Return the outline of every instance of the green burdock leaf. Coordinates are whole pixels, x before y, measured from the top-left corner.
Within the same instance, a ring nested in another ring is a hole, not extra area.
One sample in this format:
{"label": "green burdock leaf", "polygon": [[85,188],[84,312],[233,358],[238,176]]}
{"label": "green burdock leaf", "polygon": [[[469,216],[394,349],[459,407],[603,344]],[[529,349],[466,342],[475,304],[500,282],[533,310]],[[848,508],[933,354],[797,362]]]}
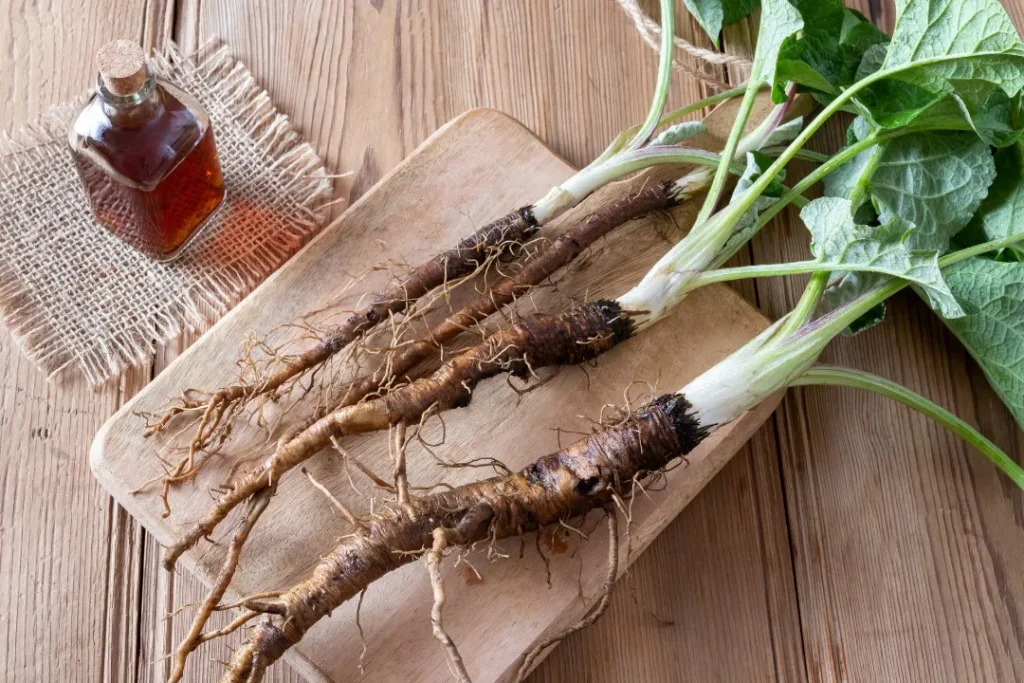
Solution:
{"label": "green burdock leaf", "polygon": [[786,40],[805,27],[800,12],[787,0],[763,0],[758,42],[755,55],[755,72],[751,74],[751,81],[773,84],[773,97],[778,102],[785,101],[775,98],[776,71],[780,49]]}
{"label": "green burdock leaf", "polygon": [[646,146],[675,145],[685,140],[707,132],[707,126],[701,121],[685,121],[666,128]]}
{"label": "green burdock leaf", "polygon": [[856,11],[844,8],[840,0],[790,0],[803,17],[804,29],[799,34],[788,37],[780,47],[772,97],[778,102],[784,96],[783,88],[786,81],[796,82],[824,102],[830,101],[841,89],[855,83],[866,52],[877,45],[883,46],[888,43],[889,37]]}
{"label": "green burdock leaf", "polygon": [[990,146],[1004,147],[1014,144],[1024,132],[1024,116],[1022,116],[1022,92],[1011,98],[1002,89],[983,81],[970,81],[956,84],[954,93],[949,96],[973,131]]}
{"label": "green burdock leaf", "polygon": [[939,268],[937,250],[916,250],[911,248],[914,226],[895,217],[883,226],[858,225],[853,220],[851,203],[847,198],[823,197],[809,203],[801,212],[801,217],[812,236],[811,251],[818,261],[836,272],[853,271],[901,278],[912,282],[944,317],[955,318],[965,314],[946,285]]}
{"label": "green burdock leaf", "polygon": [[723,26],[731,24],[747,16],[760,5],[760,0],[684,0],[688,10],[712,40],[716,48],[719,47],[719,38]]}
{"label": "green burdock leaf", "polygon": [[[970,132],[942,132],[926,131],[893,138],[877,147],[866,150],[825,178],[825,195],[849,198],[859,184],[866,188],[883,223],[894,215],[916,226],[913,248],[945,251],[951,239],[972,219],[995,177],[995,165],[988,145]],[[870,135],[870,124],[859,117],[851,125],[847,135],[851,144]],[[864,215],[862,206],[854,216],[867,221],[870,214]]]}
{"label": "green burdock leaf", "polygon": [[[924,112],[929,110],[946,97],[945,93],[928,91],[914,84],[890,78],[874,83],[858,92],[855,99],[861,105],[860,112],[868,111],[872,122],[876,125],[885,128],[899,128],[909,124]],[[855,75],[855,82],[863,79],[881,69],[886,57],[888,43],[879,43],[869,47],[865,52]]]}
{"label": "green burdock leaf", "polygon": [[881,223],[887,223],[895,216],[918,227],[910,238],[910,248],[945,252],[953,236],[967,224],[985,198],[995,176],[995,164],[989,147],[972,133],[948,132],[924,132],[897,137],[886,144],[880,160],[869,181],[869,190],[878,210]]}
{"label": "green burdock leaf", "polygon": [[[983,242],[1005,238],[1024,230],[1024,141],[997,151],[995,157],[996,177],[990,188],[987,196],[970,222],[956,237],[957,243],[963,246],[969,246]],[[1008,249],[1017,255],[1017,260],[1024,260],[1024,245],[1017,245]]]}
{"label": "green burdock leaf", "polygon": [[[1024,132],[1024,113],[1022,109],[1022,98],[1024,91],[1011,98],[999,87],[983,81],[955,81],[956,90],[937,100],[914,115],[908,122],[917,130],[951,130],[974,131],[986,144],[997,147],[1004,147],[1014,144]],[[892,118],[879,118],[879,125],[892,128]],[[909,116],[909,112],[902,112],[899,116]],[[879,111],[876,107],[873,111],[877,118]]]}
{"label": "green burdock leaf", "polygon": [[897,23],[881,69],[888,70],[911,66],[893,74],[892,78],[919,86],[933,92],[947,92],[955,89],[950,81],[981,80],[998,85],[1010,96],[1016,95],[1024,86],[1024,46],[1012,22],[998,0],[897,0]]}
{"label": "green burdock leaf", "polygon": [[1007,263],[976,257],[945,268],[946,281],[954,295],[971,312],[966,316],[945,322],[983,369],[991,385],[1012,413],[1020,426],[1024,429],[1024,263]]}
{"label": "green burdock leaf", "polygon": [[780,44],[773,84],[773,98],[776,103],[785,101],[785,82],[793,82],[817,92],[836,94],[841,80],[842,62],[839,50],[845,16],[841,0],[789,0],[802,17],[803,30],[797,34],[789,35]]}
{"label": "green burdock leaf", "polygon": [[[858,80],[858,73],[867,51],[877,45],[886,46],[891,38],[861,14],[855,10],[844,8],[839,44],[840,69],[839,76],[839,85],[846,87]],[[881,53],[884,59],[884,48]],[[881,65],[880,59],[877,66]]]}
{"label": "green burdock leaf", "polygon": [[[995,165],[987,145],[971,133],[955,132],[946,133],[924,132],[901,136],[860,154],[825,178],[825,193],[832,197],[849,198],[856,187],[863,186],[871,200],[855,208],[854,221],[871,222],[877,209],[884,230],[902,230],[908,224],[919,226],[908,237],[908,249],[944,252],[951,240],[971,219],[984,199],[995,174]],[[881,280],[881,276],[865,272],[850,272],[842,275],[825,293],[822,305],[829,311],[862,293]],[[859,117],[849,127],[848,140],[851,144],[870,134],[871,124]],[[880,322],[884,314],[884,307],[849,328],[848,333],[855,333]],[[952,310],[946,300],[938,309],[948,315]],[[933,294],[924,289],[923,293],[931,304]]]}
{"label": "green burdock leaf", "polygon": [[[1024,46],[1005,11],[997,0],[899,0],[896,27],[890,44],[877,43],[867,48],[856,75],[859,80],[880,70],[886,72],[887,77],[859,91],[855,97],[860,105],[870,111],[873,121],[882,127],[893,128],[906,125],[926,111],[952,97],[959,113],[952,107],[945,111],[965,119],[989,144],[1006,145],[1015,134],[1013,101],[1024,87]],[[994,90],[1000,90],[1007,99],[992,95]]]}

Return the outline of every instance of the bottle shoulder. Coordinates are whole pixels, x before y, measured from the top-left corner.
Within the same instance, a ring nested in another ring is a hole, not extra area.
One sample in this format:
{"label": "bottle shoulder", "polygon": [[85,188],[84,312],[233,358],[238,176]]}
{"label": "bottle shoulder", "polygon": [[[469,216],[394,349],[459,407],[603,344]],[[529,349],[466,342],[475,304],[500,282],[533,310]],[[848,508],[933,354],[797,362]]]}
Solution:
{"label": "bottle shoulder", "polygon": [[152,98],[140,105],[126,109],[115,109],[105,105],[98,95],[91,98],[68,129],[68,142],[72,151],[115,176],[122,184],[150,191],[172,172],[177,166],[199,143],[209,126],[208,116],[196,100],[172,85],[158,80]]}

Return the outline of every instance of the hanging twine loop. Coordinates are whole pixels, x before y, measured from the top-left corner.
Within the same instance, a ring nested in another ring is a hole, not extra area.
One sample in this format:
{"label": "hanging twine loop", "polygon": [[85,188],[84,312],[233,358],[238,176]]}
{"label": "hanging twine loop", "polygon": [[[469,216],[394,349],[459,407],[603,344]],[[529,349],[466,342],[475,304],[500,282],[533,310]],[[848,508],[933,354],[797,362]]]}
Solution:
{"label": "hanging twine loop", "polygon": [[[691,57],[699,63],[716,67],[732,67],[749,70],[752,66],[752,62],[745,58],[700,47],[678,36],[674,36],[674,47]],[[638,0],[617,0],[618,4],[633,22],[636,29],[644,40],[656,53],[660,53],[661,27],[639,7]],[[673,60],[674,68],[687,72],[717,87],[729,87],[723,78],[714,76],[689,63]]]}

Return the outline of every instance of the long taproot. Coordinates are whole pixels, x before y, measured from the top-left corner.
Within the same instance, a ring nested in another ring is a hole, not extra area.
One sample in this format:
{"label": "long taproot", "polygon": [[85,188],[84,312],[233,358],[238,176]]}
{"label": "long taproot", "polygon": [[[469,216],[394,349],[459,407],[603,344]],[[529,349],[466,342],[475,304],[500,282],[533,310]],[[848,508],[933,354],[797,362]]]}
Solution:
{"label": "long taproot", "polygon": [[330,445],[332,438],[385,429],[400,422],[415,423],[430,407],[446,410],[467,405],[473,390],[480,381],[504,372],[524,376],[532,369],[578,363],[595,358],[631,336],[634,330],[631,320],[614,301],[598,300],[559,314],[536,314],[498,331],[481,344],[449,360],[432,375],[401,387],[384,397],[353,405],[326,415],[295,437],[282,443],[262,465],[234,483],[231,488],[220,496],[204,518],[188,528],[177,541],[166,549],[163,565],[171,570],[181,554],[215,529],[234,507],[294,467]]}
{"label": "long taproot", "polygon": [[620,424],[603,429],[563,449],[542,457],[517,473],[494,477],[414,500],[412,513],[397,508],[389,517],[372,522],[364,532],[348,537],[321,561],[308,579],[294,586],[277,600],[285,606],[283,616],[265,616],[249,633],[243,646],[236,651],[230,667],[220,683],[241,683],[249,681],[255,663],[261,669],[280,658],[291,647],[298,643],[313,625],[386,574],[415,559],[420,551],[431,546],[433,530],[440,527],[450,531],[461,546],[490,538],[501,540],[584,514],[609,502],[613,494],[628,495],[634,478],[663,469],[670,461],[693,450],[707,436],[684,398],[678,395],[663,395]]}

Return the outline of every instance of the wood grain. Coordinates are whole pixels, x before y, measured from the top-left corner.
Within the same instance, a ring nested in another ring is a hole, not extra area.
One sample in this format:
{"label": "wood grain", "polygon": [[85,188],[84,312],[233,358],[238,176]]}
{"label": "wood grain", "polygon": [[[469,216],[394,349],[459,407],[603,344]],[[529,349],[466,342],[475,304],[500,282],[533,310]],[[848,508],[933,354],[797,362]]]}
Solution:
{"label": "wood grain", "polygon": [[[92,678],[123,680],[123,663],[135,656],[111,645],[107,637],[119,619],[133,621],[138,613],[136,600],[107,599],[119,577],[116,569],[132,559],[134,550],[119,537],[111,544],[112,530],[125,515],[92,482],[83,458],[89,437],[121,403],[123,396],[142,384],[139,372],[94,392],[81,381],[52,385],[24,358],[5,330],[0,329],[0,642],[4,643],[4,656],[0,658],[0,680],[46,681],[73,678],[85,671]],[[0,129],[34,119],[53,104],[73,96],[93,85],[92,55],[98,46],[114,38],[132,38],[151,44],[142,27],[160,25],[152,16],[158,2],[89,0],[79,3],[44,3],[4,0],[0,5],[4,23],[0,35]]]}
{"label": "wood grain", "polygon": [[[535,680],[697,680],[692,671],[712,680],[1016,680],[1021,676],[1021,501],[975,454],[900,407],[844,390],[791,391],[777,415],[633,566],[641,602],[676,619],[671,627],[648,621],[627,590],[616,595],[614,615],[560,646],[535,675]],[[655,60],[611,0],[448,1],[338,0],[256,3],[227,0],[132,1],[0,0],[0,124],[19,122],[88,85],[92,49],[110,38],[139,36],[149,43],[171,35],[187,48],[218,33],[229,40],[279,102],[337,169],[359,172],[340,188],[356,198],[444,121],[473,106],[488,105],[515,114],[575,165],[594,155],[615,131],[642,115]],[[192,579],[157,572],[157,545],[99,491],[84,464],[86,448],[101,420],[149,380],[149,369],[94,394],[75,384],[47,386],[0,331],[0,643],[0,680],[50,681],[57,678],[161,681],[163,644],[175,640],[161,619],[168,607],[199,595]],[[892,308],[890,324],[862,339],[838,340],[829,358],[897,378],[953,409],[1021,459],[1024,438],[962,350],[911,297],[903,297]],[[806,237],[790,213],[755,242],[753,255],[761,262],[805,257]],[[802,282],[775,279],[740,289],[773,316],[788,310]],[[892,0],[859,0],[846,2],[892,28]],[[698,98],[697,85],[680,75],[673,81],[673,103]],[[729,50],[749,46],[750,27],[742,23],[726,30]],[[200,660],[188,680],[213,681],[220,669],[214,661]],[[192,335],[154,359],[154,373],[195,339]],[[1004,0],[1018,27],[1024,26],[1024,2]],[[737,590],[740,581],[764,582],[761,596]],[[273,681],[300,680],[280,665],[270,674]],[[841,138],[835,128],[818,144],[832,150]],[[681,33],[694,37],[692,20],[681,20]],[[734,639],[738,627],[763,637]]]}
{"label": "wood grain", "polygon": [[[971,448],[913,411],[878,397],[845,389],[819,387],[789,391],[776,417],[808,678],[812,681],[1007,681],[1024,679],[1024,633],[1020,616],[1024,607],[1024,576],[1018,565],[1024,553],[1024,497]],[[857,337],[839,339],[826,350],[823,361],[868,370],[903,383],[975,424],[1020,462],[1024,461],[1024,435],[984,381],[983,375],[941,323],[914,295],[899,295],[890,306],[887,323]],[[754,260],[766,263],[808,258],[807,241],[795,211],[790,210],[753,242]],[[758,296],[771,316],[781,316],[800,297],[802,279],[759,281]],[[895,17],[891,3],[847,2],[890,32]],[[843,127],[834,123],[815,140],[820,149],[833,150],[843,143]],[[1024,13],[1021,2],[1006,4],[1020,29]]]}

